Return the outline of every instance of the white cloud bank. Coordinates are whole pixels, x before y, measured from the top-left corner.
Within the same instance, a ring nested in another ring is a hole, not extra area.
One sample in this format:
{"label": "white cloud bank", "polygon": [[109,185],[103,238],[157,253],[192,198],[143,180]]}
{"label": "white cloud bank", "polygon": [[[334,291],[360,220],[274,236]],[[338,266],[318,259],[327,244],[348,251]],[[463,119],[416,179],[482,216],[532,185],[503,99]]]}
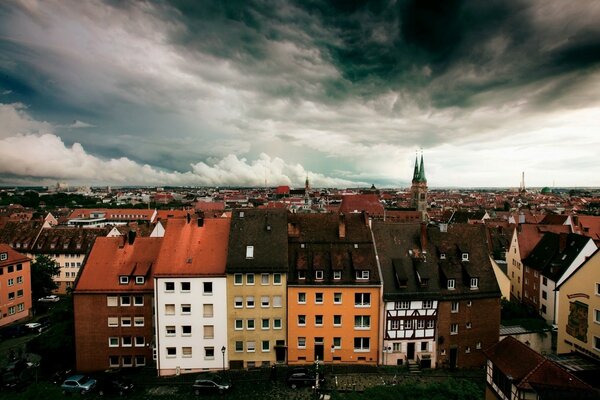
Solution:
{"label": "white cloud bank", "polygon": [[69,147],[53,131],[52,125],[34,120],[26,111],[26,107],[21,104],[0,104],[0,175],[26,177],[32,180],[65,180],[75,183],[125,185],[176,185],[219,186],[263,186],[266,180],[269,186],[281,185],[302,186],[307,174],[314,186],[325,187],[338,186],[343,187],[361,184],[348,180],[333,178],[307,171],[299,164],[289,164],[280,158],[272,158],[263,152],[256,160],[252,161],[230,154],[210,165],[205,162],[199,162],[191,166],[191,170],[184,172],[170,172],[161,170],[146,164],[142,165],[125,157],[106,160],[87,153],[80,143],[75,143]]}

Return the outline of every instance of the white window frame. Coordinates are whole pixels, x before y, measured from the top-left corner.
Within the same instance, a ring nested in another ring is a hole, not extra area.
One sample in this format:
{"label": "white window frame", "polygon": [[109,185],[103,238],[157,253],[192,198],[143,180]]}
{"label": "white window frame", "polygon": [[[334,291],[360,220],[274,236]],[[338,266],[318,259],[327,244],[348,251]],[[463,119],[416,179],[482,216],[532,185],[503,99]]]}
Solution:
{"label": "white window frame", "polygon": [[334,292],[334,304],[342,304],[342,292]]}
{"label": "white window frame", "polygon": [[135,284],[138,285],[143,285],[145,282],[145,277],[143,276],[135,276]]}
{"label": "white window frame", "polygon": [[280,318],[274,318],[273,321],[273,329],[276,330],[281,330],[282,328],[282,319]]}
{"label": "white window frame", "polygon": [[235,273],[234,276],[234,285],[239,286],[239,285],[243,285],[243,274],[241,273]]}
{"label": "white window frame", "polygon": [[368,270],[358,270],[355,272],[355,276],[356,280],[368,280],[370,275],[370,271]]}
{"label": "white window frame", "polygon": [[342,275],[342,271],[337,270],[333,272],[333,279],[336,280],[341,280]]}
{"label": "white window frame", "polygon": [[304,292],[298,292],[297,301],[298,304],[306,304],[306,293]]}
{"label": "white window frame", "polygon": [[249,245],[247,246],[246,247],[246,259],[253,259],[254,257],[254,246],[250,245]]}
{"label": "white window frame", "polygon": [[322,270],[315,270],[315,279],[318,280],[323,280],[324,278],[324,271]]}
{"label": "white window frame", "polygon": [[124,275],[120,275],[122,276],[119,276],[119,284],[124,285],[129,284],[129,277]]}
{"label": "white window frame", "polygon": [[273,285],[282,285],[282,274],[280,273],[274,273],[273,276]]}
{"label": "white window frame", "polygon": [[270,283],[270,275],[267,273],[262,273],[261,276],[261,285],[269,285]]}
{"label": "white window frame", "polygon": [[[315,295],[315,304],[323,304],[324,302],[324,293],[322,292],[316,292]],[[318,297],[320,296],[320,302],[318,298]]]}
{"label": "white window frame", "polygon": [[452,323],[450,326],[450,334],[453,335],[457,335],[459,331],[459,324],[457,323]]}
{"label": "white window frame", "polygon": [[119,347],[120,342],[119,337],[109,337],[108,340],[108,347]]}
{"label": "white window frame", "polygon": [[454,290],[455,288],[455,279],[448,279],[447,282],[447,289],[450,290]]}
{"label": "white window frame", "polygon": [[246,276],[246,285],[254,285],[255,283],[255,275],[252,273],[247,273]]}

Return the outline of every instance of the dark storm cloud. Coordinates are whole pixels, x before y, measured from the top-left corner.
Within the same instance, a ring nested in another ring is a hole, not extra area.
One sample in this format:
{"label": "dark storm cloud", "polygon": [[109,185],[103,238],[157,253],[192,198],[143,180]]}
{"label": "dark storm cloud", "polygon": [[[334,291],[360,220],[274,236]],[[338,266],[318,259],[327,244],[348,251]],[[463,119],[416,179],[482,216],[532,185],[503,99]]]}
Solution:
{"label": "dark storm cloud", "polygon": [[[48,121],[59,140],[47,141],[69,156],[87,152],[94,164],[117,157],[164,170],[189,171],[191,164],[218,180],[220,169],[231,171],[243,164],[251,171],[257,161],[278,169],[281,160],[303,180],[296,165],[314,165],[339,177],[391,182],[408,164],[415,148],[456,152],[456,158],[444,158],[457,165],[467,158],[459,149],[478,143],[497,148],[501,159],[517,137],[531,131],[530,143],[544,143],[540,133],[546,125],[563,129],[594,114],[587,109],[597,107],[598,67],[600,60],[600,3],[592,1],[569,3],[558,0],[525,1],[435,0],[326,1],[314,0],[221,0],[109,1],[17,1],[0,3],[0,93],[11,92],[0,100],[6,119],[12,118],[14,127]],[[582,122],[578,132],[589,136],[591,123]],[[573,114],[567,118],[553,114],[565,111],[582,112],[585,118]],[[19,133],[6,130],[5,137]],[[177,175],[175,179],[192,179]]]}

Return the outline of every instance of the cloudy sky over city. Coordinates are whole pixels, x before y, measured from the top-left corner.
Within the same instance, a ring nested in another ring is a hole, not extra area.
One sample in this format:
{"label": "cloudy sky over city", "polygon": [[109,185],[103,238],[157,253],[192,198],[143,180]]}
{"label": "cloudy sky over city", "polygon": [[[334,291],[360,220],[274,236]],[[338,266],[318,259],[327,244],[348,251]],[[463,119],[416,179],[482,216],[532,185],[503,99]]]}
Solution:
{"label": "cloudy sky over city", "polygon": [[72,184],[246,186],[302,185],[307,174],[315,187],[349,187],[354,186],[403,187],[411,181],[416,151],[424,154],[429,187],[516,187],[524,170],[527,186],[600,186],[600,2],[593,0],[482,1],[478,0],[296,1],[151,1],[8,0],[0,2],[0,185],[54,184],[58,181]]}

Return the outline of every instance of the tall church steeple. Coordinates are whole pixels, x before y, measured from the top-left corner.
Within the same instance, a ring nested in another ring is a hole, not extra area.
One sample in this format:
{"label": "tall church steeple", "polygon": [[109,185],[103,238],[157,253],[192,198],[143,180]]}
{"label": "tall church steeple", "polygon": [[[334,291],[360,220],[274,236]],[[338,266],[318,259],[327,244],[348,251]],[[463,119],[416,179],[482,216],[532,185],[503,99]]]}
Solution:
{"label": "tall church steeple", "polygon": [[417,156],[415,160],[415,166],[411,188],[412,200],[411,202],[413,207],[422,214],[422,221],[427,221],[427,182],[425,174],[423,154],[421,153],[420,165],[419,165]]}

